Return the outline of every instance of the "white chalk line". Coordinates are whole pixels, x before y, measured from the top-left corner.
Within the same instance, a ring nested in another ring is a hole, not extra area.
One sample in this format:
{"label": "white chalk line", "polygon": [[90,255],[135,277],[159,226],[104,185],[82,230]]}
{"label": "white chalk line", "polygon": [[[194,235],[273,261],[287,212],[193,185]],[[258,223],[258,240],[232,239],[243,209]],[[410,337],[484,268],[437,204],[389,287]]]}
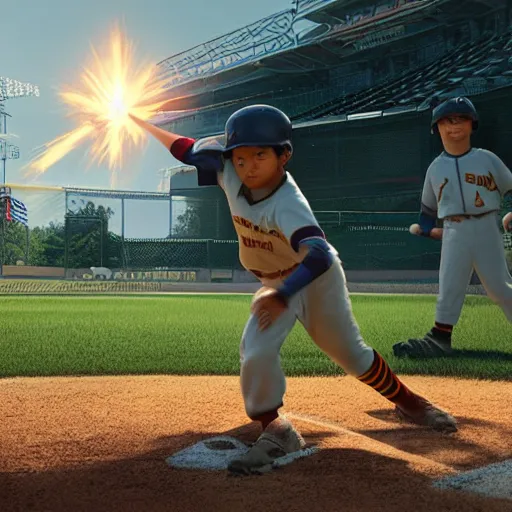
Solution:
{"label": "white chalk line", "polygon": [[452,467],[425,457],[402,450],[386,443],[353,431],[335,422],[322,418],[315,417],[308,415],[298,414],[291,412],[286,412],[285,416],[289,418],[308,423],[347,435],[361,438],[377,447],[381,447],[388,451],[390,450],[398,455],[399,454],[401,459],[405,459],[409,462],[416,462],[423,465],[427,464],[449,473],[453,474],[457,471]]}

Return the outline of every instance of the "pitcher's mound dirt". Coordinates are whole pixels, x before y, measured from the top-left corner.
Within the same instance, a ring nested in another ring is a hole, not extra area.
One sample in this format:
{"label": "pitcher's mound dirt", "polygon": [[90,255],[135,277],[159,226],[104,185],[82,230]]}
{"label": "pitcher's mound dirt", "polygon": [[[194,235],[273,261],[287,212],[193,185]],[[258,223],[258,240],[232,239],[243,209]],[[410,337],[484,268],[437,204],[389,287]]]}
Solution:
{"label": "pitcher's mound dirt", "polygon": [[382,511],[512,511],[512,502],[452,491],[442,491],[431,487],[434,479],[509,459],[512,455],[512,383],[434,378],[404,377],[405,382],[455,415],[461,426],[456,435],[444,435],[397,422],[390,405],[376,393],[350,377],[289,379],[284,411],[288,413],[309,443],[321,446],[318,453],[261,477],[232,478],[225,473],[169,468],[165,458],[205,438],[226,434],[251,442],[259,433],[257,425],[249,423],[244,413],[237,377],[202,377],[146,376],[142,377],[107,377],[8,379],[0,381],[0,511],[20,511],[214,511]]}

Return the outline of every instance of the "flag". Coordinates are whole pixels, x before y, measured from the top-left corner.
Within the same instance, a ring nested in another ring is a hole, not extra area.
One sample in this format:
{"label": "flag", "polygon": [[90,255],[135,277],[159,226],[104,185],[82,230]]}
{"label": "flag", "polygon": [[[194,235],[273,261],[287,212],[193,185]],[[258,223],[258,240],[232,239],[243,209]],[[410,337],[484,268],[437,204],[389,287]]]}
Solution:
{"label": "flag", "polygon": [[28,227],[28,214],[27,209],[24,203],[12,197],[8,197],[6,204],[6,220],[11,221],[16,221]]}

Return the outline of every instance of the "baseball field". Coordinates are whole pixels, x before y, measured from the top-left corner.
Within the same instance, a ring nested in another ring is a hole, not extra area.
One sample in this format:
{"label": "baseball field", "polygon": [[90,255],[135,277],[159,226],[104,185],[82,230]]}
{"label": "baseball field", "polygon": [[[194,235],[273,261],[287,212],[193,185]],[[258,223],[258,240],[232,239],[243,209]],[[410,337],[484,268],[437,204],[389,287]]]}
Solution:
{"label": "baseball field", "polygon": [[0,511],[53,510],[275,510],[278,502],[287,510],[426,510],[501,511],[512,510],[509,466],[508,480],[494,477],[494,488],[466,490],[461,484],[443,485],[444,479],[509,460],[512,453],[512,348],[510,326],[501,311],[485,297],[468,295],[455,338],[456,353],[453,357],[429,361],[396,359],[391,355],[394,341],[421,335],[431,327],[436,299],[433,295],[352,294],[354,312],[366,341],[380,352],[408,385],[456,415],[461,428],[456,435],[443,435],[397,421],[391,405],[370,389],[346,375],[317,348],[298,324],[282,349],[282,363],[289,382],[283,411],[292,419],[316,453],[260,477],[234,478],[221,471],[174,468],[165,463],[168,457],[209,437],[229,436],[251,443],[260,432],[245,416],[238,383],[240,335],[249,314],[250,294],[144,294],[121,295],[43,296],[1,296],[0,385]]}

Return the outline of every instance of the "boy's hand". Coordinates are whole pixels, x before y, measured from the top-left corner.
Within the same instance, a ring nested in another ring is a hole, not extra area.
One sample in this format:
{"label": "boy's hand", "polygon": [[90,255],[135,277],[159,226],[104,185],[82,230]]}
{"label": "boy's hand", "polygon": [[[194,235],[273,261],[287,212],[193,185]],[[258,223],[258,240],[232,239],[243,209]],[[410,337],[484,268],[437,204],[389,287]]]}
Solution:
{"label": "boy's hand", "polygon": [[259,327],[261,331],[266,330],[287,308],[275,289],[265,286],[256,292],[256,293],[251,304],[251,311],[258,319]]}
{"label": "boy's hand", "polygon": [[427,236],[434,239],[437,240],[442,240],[443,232],[443,228],[438,228],[436,227],[431,229],[430,234],[426,235],[423,233],[419,224],[412,224],[409,229],[410,233],[419,236]]}
{"label": "boy's hand", "polygon": [[505,232],[512,232],[512,212],[510,212],[504,216],[502,221]]}

